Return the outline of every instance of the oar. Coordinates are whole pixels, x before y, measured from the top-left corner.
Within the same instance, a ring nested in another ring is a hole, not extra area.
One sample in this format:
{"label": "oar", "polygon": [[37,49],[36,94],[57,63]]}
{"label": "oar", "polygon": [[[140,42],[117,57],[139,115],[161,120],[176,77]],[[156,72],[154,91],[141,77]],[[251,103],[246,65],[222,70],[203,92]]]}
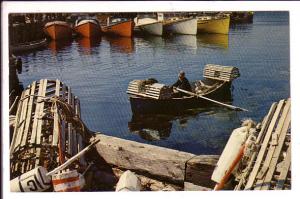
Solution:
{"label": "oar", "polygon": [[196,93],[191,92],[178,88],[175,87],[176,90],[187,94],[201,98],[217,104],[220,105],[224,106],[231,109],[241,111],[249,111],[246,109],[235,106],[223,103],[220,102],[206,97],[200,95],[194,94]]}

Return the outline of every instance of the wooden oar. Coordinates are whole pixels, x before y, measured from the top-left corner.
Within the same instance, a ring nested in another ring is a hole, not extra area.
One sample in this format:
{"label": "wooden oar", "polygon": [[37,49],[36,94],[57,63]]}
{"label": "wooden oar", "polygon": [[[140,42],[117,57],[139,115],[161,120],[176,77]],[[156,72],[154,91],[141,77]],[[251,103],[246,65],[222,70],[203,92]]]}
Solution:
{"label": "wooden oar", "polygon": [[201,98],[217,104],[220,105],[224,106],[231,109],[241,111],[249,111],[246,109],[235,106],[223,103],[209,98],[199,95],[195,94],[196,93],[191,92],[178,88],[175,87],[176,90],[187,94]]}

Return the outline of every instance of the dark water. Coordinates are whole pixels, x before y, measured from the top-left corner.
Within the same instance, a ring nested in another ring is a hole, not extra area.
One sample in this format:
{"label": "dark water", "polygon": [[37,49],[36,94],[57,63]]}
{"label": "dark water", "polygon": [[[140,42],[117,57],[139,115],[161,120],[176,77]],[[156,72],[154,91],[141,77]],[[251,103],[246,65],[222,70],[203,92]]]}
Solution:
{"label": "dark water", "polygon": [[[76,40],[62,44],[51,42],[46,49],[31,53],[22,56],[24,69],[20,77],[25,87],[35,80],[43,78],[54,79],[58,78],[72,88],[73,93],[81,99],[82,118],[91,130],[127,139],[171,148],[199,154],[220,154],[232,130],[238,127],[244,118],[250,118],[260,122],[273,102],[290,96],[289,76],[289,17],[288,12],[256,12],[253,24],[242,24],[231,27],[229,36],[217,35],[178,36],[160,37],[149,37],[119,38],[121,39],[102,37],[96,41],[82,40]],[[212,107],[205,109],[194,110],[184,115],[177,116],[165,115],[158,115],[142,118],[133,118],[126,92],[129,81],[136,79],[144,79],[153,77],[166,84],[172,84],[176,79],[179,70],[184,70],[190,81],[201,79],[204,65],[209,63],[234,66],[239,68],[241,75],[233,84],[234,88],[232,92],[233,104],[251,110],[247,112],[236,112],[220,107]]]}

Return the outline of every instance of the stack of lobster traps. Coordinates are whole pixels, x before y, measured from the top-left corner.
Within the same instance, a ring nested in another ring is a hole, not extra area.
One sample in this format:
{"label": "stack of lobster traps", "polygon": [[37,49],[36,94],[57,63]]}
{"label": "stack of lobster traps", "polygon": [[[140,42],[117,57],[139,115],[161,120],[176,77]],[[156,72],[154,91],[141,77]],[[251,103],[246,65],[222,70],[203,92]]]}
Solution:
{"label": "stack of lobster traps", "polygon": [[[58,80],[52,80],[42,79],[39,81],[35,81],[24,90],[19,101],[17,111],[15,122],[15,126],[10,147],[10,157],[11,179],[21,175],[39,166],[43,167],[50,171],[62,164],[83,149],[88,139],[89,134],[87,129],[80,118],[80,100],[71,92],[71,88],[67,86],[62,82]],[[87,164],[85,158],[80,156],[79,160],[72,164],[70,168],[77,169],[84,169]]]}
{"label": "stack of lobster traps", "polygon": [[239,77],[240,75],[239,71],[237,67],[229,66],[224,66],[212,64],[207,64],[204,69],[203,71],[203,75],[205,78],[217,80],[228,82],[230,82]]}

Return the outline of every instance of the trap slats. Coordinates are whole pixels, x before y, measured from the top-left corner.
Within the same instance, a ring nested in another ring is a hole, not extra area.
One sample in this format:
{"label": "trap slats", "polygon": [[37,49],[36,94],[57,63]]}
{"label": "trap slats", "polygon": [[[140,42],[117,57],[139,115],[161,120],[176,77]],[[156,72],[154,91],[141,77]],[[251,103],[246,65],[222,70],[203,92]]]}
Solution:
{"label": "trap slats", "polygon": [[276,110],[272,118],[271,122],[267,131],[263,142],[257,157],[256,160],[256,162],[252,171],[245,187],[245,189],[251,189],[254,183],[256,177],[260,168],[262,162],[265,155],[266,150],[269,142],[269,140],[273,131],[274,126],[277,120],[277,118],[279,114],[284,103],[284,100],[281,100],[277,106]]}
{"label": "trap slats", "polygon": [[37,81],[34,81],[31,86],[30,93],[30,95],[28,105],[28,112],[27,114],[25,127],[23,141],[22,139],[21,147],[24,147],[27,143],[29,131],[29,128],[32,121],[31,119],[32,117],[32,112],[34,104],[33,103],[33,99],[35,94],[36,82]]}
{"label": "trap slats", "polygon": [[212,64],[208,64],[204,67],[203,71],[203,75],[205,78],[229,82],[240,76],[240,75],[239,71],[237,67],[229,66],[225,66]]}
{"label": "trap slats", "polygon": [[[73,95],[70,88],[58,80],[51,80],[43,79],[33,83],[22,92],[16,115],[14,132],[10,148],[11,160],[11,177],[14,178],[38,166],[44,166],[47,170],[51,170],[57,167],[67,159],[74,155],[84,148],[83,141],[87,136],[81,137],[86,133],[83,128],[77,127],[77,123],[74,119],[75,117],[80,118],[80,108],[79,99]],[[85,157],[81,157],[79,163],[73,163],[77,164],[76,168],[86,166]]]}
{"label": "trap slats", "polygon": [[237,174],[236,178],[239,182],[235,189],[236,190],[259,190],[282,189],[290,189],[291,179],[287,176],[290,176],[290,166],[291,162],[290,151],[290,142],[291,108],[291,100],[290,98],[286,100],[280,100],[279,103],[273,103],[267,115],[263,121],[261,130],[255,141],[255,147],[250,159],[243,163],[244,168],[238,168],[244,172]]}

